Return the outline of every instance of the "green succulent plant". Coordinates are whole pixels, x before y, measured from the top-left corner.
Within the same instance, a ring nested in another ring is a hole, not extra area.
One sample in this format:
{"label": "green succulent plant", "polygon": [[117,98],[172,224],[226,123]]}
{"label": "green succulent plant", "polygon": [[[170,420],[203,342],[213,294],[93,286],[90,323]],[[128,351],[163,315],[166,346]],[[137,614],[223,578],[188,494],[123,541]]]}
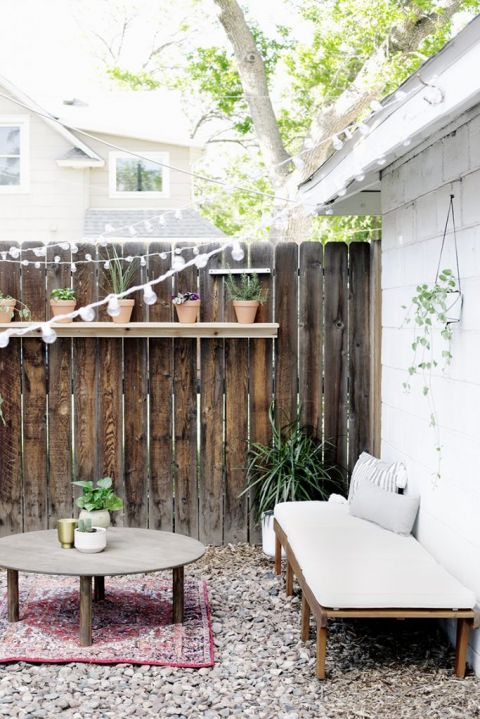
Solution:
{"label": "green succulent plant", "polygon": [[55,300],[72,301],[76,299],[74,290],[70,288],[58,288],[52,290],[51,295],[51,299]]}

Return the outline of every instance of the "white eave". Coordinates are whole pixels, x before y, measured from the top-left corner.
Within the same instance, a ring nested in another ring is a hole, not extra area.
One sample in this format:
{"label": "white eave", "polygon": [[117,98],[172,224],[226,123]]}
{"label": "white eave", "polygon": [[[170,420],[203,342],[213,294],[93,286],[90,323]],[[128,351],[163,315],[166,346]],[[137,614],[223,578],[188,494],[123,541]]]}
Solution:
{"label": "white eave", "polygon": [[43,121],[53,129],[67,141],[73,147],[85,154],[87,160],[95,161],[97,167],[99,162],[103,162],[102,158],[78,138],[71,131],[65,127],[52,115],[33,100],[7,79],[0,75],[0,88],[4,88],[11,97],[11,100],[24,110],[27,109],[39,115]]}
{"label": "white eave", "polygon": [[[371,131],[366,137],[357,130],[341,149],[333,154],[299,189],[302,201],[311,213],[317,205],[319,214],[324,214],[329,205],[337,215],[381,214],[381,170],[409,152],[423,142],[437,130],[453,121],[462,113],[480,102],[480,83],[477,78],[480,65],[480,14],[436,55],[424,64],[420,70],[405,81],[400,88],[407,96],[403,101],[392,104],[365,121]],[[439,91],[426,87],[423,83],[432,83]],[[394,97],[390,96],[384,102],[388,105]],[[364,176],[361,183],[354,178]]]}

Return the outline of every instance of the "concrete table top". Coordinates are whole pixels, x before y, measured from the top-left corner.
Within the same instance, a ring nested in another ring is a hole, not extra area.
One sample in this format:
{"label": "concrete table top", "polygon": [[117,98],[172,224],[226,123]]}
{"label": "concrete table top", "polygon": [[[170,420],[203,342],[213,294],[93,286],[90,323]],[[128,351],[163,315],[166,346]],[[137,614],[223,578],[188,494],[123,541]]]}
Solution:
{"label": "concrete table top", "polygon": [[198,541],[180,534],[154,530],[131,528],[108,528],[107,533],[107,547],[103,552],[92,554],[85,554],[73,549],[63,549],[58,541],[57,530],[45,530],[11,535],[0,539],[0,567],[25,572],[44,574],[99,577],[129,574],[146,573],[183,566],[196,561],[205,553],[205,546]]}

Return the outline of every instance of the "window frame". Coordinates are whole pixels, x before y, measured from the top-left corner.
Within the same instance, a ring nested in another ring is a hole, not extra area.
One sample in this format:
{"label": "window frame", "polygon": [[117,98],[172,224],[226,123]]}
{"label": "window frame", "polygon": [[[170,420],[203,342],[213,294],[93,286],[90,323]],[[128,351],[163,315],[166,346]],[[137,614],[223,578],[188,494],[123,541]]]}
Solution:
{"label": "window frame", "polygon": [[[7,126],[15,126],[19,128],[20,132],[20,181],[18,185],[4,185],[0,184],[0,194],[19,194],[28,193],[30,188],[30,182],[29,169],[30,165],[29,158],[30,157],[29,116],[25,115],[0,115],[0,127]],[[0,154],[2,158],[8,156]]]}
{"label": "window frame", "polygon": [[135,154],[141,155],[147,159],[156,160],[163,163],[169,163],[169,153],[164,151],[133,151],[134,155],[128,152],[122,151],[109,152],[109,197],[115,199],[130,199],[151,198],[166,198],[170,197],[170,175],[169,168],[165,167],[162,168],[162,179],[163,187],[162,191],[121,191],[116,189],[117,173],[117,159],[135,159]]}

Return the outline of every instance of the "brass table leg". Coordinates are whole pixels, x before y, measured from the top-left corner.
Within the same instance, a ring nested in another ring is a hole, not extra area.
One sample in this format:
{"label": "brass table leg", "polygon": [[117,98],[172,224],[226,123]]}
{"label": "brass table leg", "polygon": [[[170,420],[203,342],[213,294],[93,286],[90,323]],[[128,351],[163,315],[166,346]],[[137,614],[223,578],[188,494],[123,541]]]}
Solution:
{"label": "brass table leg", "polygon": [[19,600],[18,577],[18,570],[7,569],[7,585],[8,607],[8,622],[15,622],[19,621]]}
{"label": "brass table leg", "polygon": [[92,643],[92,576],[80,576],[80,632],[79,634],[81,646],[90,646]]}
{"label": "brass table leg", "polygon": [[184,566],[173,568],[173,624],[183,623],[184,619]]}

